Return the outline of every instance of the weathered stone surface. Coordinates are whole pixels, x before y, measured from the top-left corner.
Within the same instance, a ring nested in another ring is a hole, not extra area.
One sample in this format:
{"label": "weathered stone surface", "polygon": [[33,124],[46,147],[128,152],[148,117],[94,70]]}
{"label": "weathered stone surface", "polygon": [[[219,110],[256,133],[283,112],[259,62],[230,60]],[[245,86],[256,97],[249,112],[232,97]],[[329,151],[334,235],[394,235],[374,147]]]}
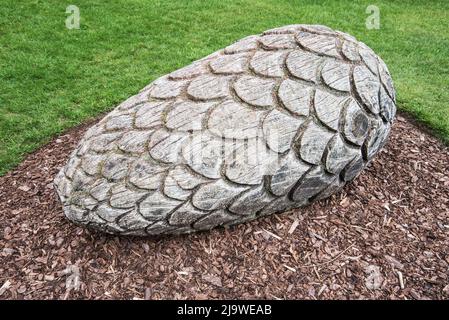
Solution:
{"label": "weathered stone surface", "polygon": [[358,50],[358,46],[356,42],[348,40],[345,40],[343,43],[342,48],[342,52],[344,56],[348,59],[352,61],[358,61],[360,60],[360,56]]}
{"label": "weathered stone surface", "polygon": [[378,78],[365,66],[355,66],[353,74],[354,80],[357,93],[361,99],[363,103],[367,106],[370,111],[375,114],[379,113],[380,109],[378,95],[379,95],[380,83]]}
{"label": "weathered stone surface", "polygon": [[166,126],[171,129],[176,130],[182,131],[197,130],[201,130],[203,122],[210,108],[217,103],[203,102],[182,101],[174,104],[174,105],[168,113],[166,119]]}
{"label": "weathered stone surface", "polygon": [[263,125],[264,136],[266,137],[266,141],[271,150],[277,152],[282,153],[290,149],[291,142],[298,131],[298,129],[303,122],[304,124],[304,119],[299,119],[294,117],[290,115],[286,112],[281,112],[275,109],[270,112],[263,121]]}
{"label": "weathered stone surface", "polygon": [[177,97],[188,82],[183,80],[177,81],[173,81],[165,77],[162,77],[154,82],[153,87],[150,92],[150,96],[154,98],[165,99]]}
{"label": "weathered stone surface", "polygon": [[117,208],[133,208],[136,202],[146,194],[143,190],[133,190],[128,188],[124,183],[120,185],[115,185],[111,190],[110,206]]}
{"label": "weathered stone surface", "polygon": [[263,110],[259,111],[255,111],[248,106],[229,100],[220,104],[212,111],[208,120],[208,126],[211,132],[215,134],[218,137],[241,139],[249,138],[253,138],[257,136],[260,127],[259,123],[264,115],[266,114]]}
{"label": "weathered stone surface", "polygon": [[130,171],[128,178],[129,183],[140,189],[157,190],[161,185],[163,178],[166,174],[167,167],[151,159],[149,155],[144,155],[135,160],[131,166]]}
{"label": "weathered stone surface", "polygon": [[274,200],[274,196],[270,196],[263,184],[257,186],[240,195],[232,204],[229,208],[230,211],[234,213],[246,216],[255,215],[256,213]]}
{"label": "weathered stone surface", "polygon": [[348,163],[357,156],[361,154],[359,149],[351,147],[344,143],[340,136],[336,135],[330,143],[328,151],[325,158],[325,166],[328,172],[335,174],[343,170]]}
{"label": "weathered stone surface", "polygon": [[294,201],[300,201],[305,199],[309,199],[316,196],[323,190],[327,188],[334,180],[339,178],[336,176],[327,174],[322,166],[317,166],[310,170],[295,188],[293,192],[292,197]]}
{"label": "weathered stone surface", "polygon": [[306,49],[314,52],[338,58],[341,58],[338,52],[337,45],[338,38],[334,36],[330,35],[326,35],[304,32],[296,33],[296,38],[299,43]]}
{"label": "weathered stone surface", "polygon": [[351,99],[348,104],[345,111],[344,115],[343,134],[347,140],[357,145],[362,145],[368,133],[369,119],[366,113],[362,110],[357,102],[353,99]]}
{"label": "weathered stone surface", "polygon": [[209,213],[206,211],[201,211],[192,206],[191,202],[186,202],[170,216],[169,221],[170,225],[179,226],[184,226],[193,224],[201,218],[207,215]]}
{"label": "weathered stone surface", "polygon": [[318,89],[316,89],[315,96],[315,109],[318,119],[329,128],[334,130],[338,130],[339,120],[344,101],[348,99],[346,96],[337,96],[331,93]]}
{"label": "weathered stone surface", "polygon": [[311,121],[307,126],[305,130],[302,135],[299,152],[302,159],[309,163],[318,165],[320,163],[329,140],[335,135],[327,129],[313,121]]}
{"label": "weathered stone surface", "polygon": [[291,112],[298,115],[304,116],[308,116],[310,108],[312,99],[313,88],[293,80],[287,79],[281,83],[278,92],[278,96],[280,100],[287,109]]}
{"label": "weathered stone surface", "polygon": [[234,87],[237,94],[242,100],[251,105],[263,107],[269,107],[274,105],[273,91],[276,83],[274,80],[258,77],[245,75],[240,78],[235,82]]}
{"label": "weathered stone surface", "polygon": [[188,94],[197,99],[201,99],[205,100],[210,99],[222,98],[227,96],[229,92],[229,77],[211,75],[202,75],[194,79],[190,84],[187,90]]}
{"label": "weathered stone surface", "polygon": [[221,176],[221,168],[224,160],[222,156],[223,150],[223,143],[222,139],[207,132],[203,134],[199,133],[191,136],[183,147],[182,152],[185,163],[195,172],[207,178],[214,179],[219,179]]}
{"label": "weathered stone surface", "polygon": [[194,195],[192,199],[192,202],[195,207],[204,210],[209,210],[222,209],[226,207],[232,200],[232,198],[236,196],[243,191],[247,190],[249,187],[240,186],[236,186],[228,183],[223,180],[218,180],[209,184],[202,185]]}
{"label": "weathered stone surface", "polygon": [[162,115],[165,109],[170,106],[169,102],[154,101],[152,102],[147,102],[139,106],[135,118],[135,126],[140,129],[148,129],[159,126],[163,125],[162,119]]}
{"label": "weathered stone surface", "polygon": [[157,221],[166,219],[169,213],[173,212],[178,206],[182,204],[182,201],[174,199],[171,199],[164,195],[163,192],[158,190],[151,194],[146,198],[139,204],[139,211],[143,217],[150,221]]}
{"label": "weathered stone surface", "polygon": [[183,132],[171,132],[164,129],[160,129],[154,133],[151,137],[149,144],[149,152],[151,157],[158,161],[168,163],[176,163],[179,157],[179,153],[186,140],[189,136]]}
{"label": "weathered stone surface", "polygon": [[331,88],[337,90],[346,92],[350,92],[350,64],[345,64],[338,61],[332,59],[328,59],[324,64],[321,74],[324,82]]}
{"label": "weathered stone surface", "polygon": [[224,55],[210,62],[210,66],[212,70],[215,74],[226,74],[241,73],[245,71],[248,63],[249,57],[248,53],[236,53],[234,54]]}
{"label": "weathered stone surface", "polygon": [[283,66],[284,56],[288,53],[283,51],[276,52],[266,51],[257,51],[253,57],[250,63],[251,68],[257,73],[263,76],[272,77],[282,77],[284,74]]}
{"label": "weathered stone surface", "polygon": [[260,37],[260,42],[262,46],[268,49],[283,49],[296,48],[298,45],[295,40],[293,34],[278,34],[276,35],[264,35]]}
{"label": "weathered stone surface", "polygon": [[286,65],[290,73],[295,77],[305,80],[314,82],[318,82],[318,69],[320,65],[323,60],[321,56],[305,51],[300,50],[296,50],[291,52],[288,56],[286,61]]}
{"label": "weathered stone surface", "polygon": [[191,64],[158,79],[124,102],[89,130],[55,179],[55,186],[69,220],[106,232],[125,235],[147,235],[176,234],[210,229],[216,226],[233,224],[306,205],[312,201],[330,196],[356,177],[386,142],[396,111],[396,97],[390,74],[384,62],[368,47],[351,36],[323,26],[298,24],[268,30],[260,35],[250,36]]}
{"label": "weathered stone surface", "polygon": [[299,160],[291,151],[285,158],[281,160],[280,167],[274,173],[271,177],[271,183],[270,187],[273,194],[280,196],[286,194],[302,176],[306,173],[310,166]]}
{"label": "weathered stone surface", "polygon": [[226,177],[233,182],[245,185],[256,185],[260,184],[264,176],[270,171],[271,167],[276,166],[276,162],[278,158],[276,153],[268,148],[262,139],[257,139],[257,142],[246,144],[241,142],[234,144],[233,152],[229,154],[225,160],[226,164],[225,169],[225,173]]}

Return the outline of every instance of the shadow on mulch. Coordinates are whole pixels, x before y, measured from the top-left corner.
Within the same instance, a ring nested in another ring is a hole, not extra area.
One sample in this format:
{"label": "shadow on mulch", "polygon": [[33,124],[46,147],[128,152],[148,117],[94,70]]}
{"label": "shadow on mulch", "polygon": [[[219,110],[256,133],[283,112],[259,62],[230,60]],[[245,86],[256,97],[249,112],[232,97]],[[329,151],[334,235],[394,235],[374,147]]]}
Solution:
{"label": "shadow on mulch", "polygon": [[0,178],[0,299],[80,299],[136,298],[149,299],[263,298],[270,299],[405,299],[449,299],[449,149],[399,115],[386,147],[357,179],[338,194],[308,207],[229,228],[182,236],[153,239],[122,238],[107,236],[77,227],[66,220],[52,186],[53,178],[90,124],[69,131],[31,155],[15,170]]}

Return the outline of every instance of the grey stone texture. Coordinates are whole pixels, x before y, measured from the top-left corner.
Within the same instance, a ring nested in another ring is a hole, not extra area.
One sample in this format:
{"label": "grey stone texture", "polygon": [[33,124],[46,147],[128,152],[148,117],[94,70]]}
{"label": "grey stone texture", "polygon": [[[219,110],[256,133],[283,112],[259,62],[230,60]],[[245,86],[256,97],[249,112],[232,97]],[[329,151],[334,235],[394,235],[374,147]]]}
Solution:
{"label": "grey stone texture", "polygon": [[88,131],[64,167],[55,178],[55,185],[66,215],[72,222],[109,233],[140,236],[185,233],[238,223],[305,205],[331,195],[355,178],[386,142],[396,112],[394,87],[386,65],[371,49],[348,34],[317,25],[290,25],[266,31],[260,35],[250,36],[151,83],[135,96],[129,98]]}

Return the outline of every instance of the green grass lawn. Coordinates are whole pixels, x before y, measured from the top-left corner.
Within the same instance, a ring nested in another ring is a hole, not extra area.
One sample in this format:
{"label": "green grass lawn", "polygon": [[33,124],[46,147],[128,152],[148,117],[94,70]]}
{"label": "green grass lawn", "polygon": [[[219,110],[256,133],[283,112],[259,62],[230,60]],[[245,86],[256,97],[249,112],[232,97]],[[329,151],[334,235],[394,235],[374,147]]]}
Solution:
{"label": "green grass lawn", "polygon": [[[431,127],[445,142],[449,141],[449,1],[314,1],[249,0],[233,1],[167,0],[161,1],[132,0],[122,1],[72,0],[68,1],[2,0],[0,7],[0,175],[18,164],[25,155],[65,130],[112,108],[159,76],[174,70],[223,47],[242,37],[282,25],[297,23],[324,24],[336,29],[350,33],[371,47],[385,60],[391,71],[397,91],[399,108],[410,113]],[[81,29],[71,31],[65,27],[66,7],[70,4],[78,5],[81,13]],[[367,30],[365,26],[366,6],[374,4],[380,8],[381,25],[379,30]]]}

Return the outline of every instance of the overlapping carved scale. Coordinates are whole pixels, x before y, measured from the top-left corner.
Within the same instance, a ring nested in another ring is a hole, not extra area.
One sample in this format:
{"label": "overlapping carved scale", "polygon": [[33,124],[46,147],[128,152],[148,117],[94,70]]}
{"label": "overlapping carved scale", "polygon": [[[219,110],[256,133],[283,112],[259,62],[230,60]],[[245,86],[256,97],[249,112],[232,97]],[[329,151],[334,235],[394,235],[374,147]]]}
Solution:
{"label": "overlapping carved scale", "polygon": [[338,38],[331,35],[327,35],[311,33],[307,32],[300,32],[296,34],[296,40],[300,43],[302,47],[313,52],[334,57],[339,58],[341,57],[338,50]]}
{"label": "overlapping carved scale", "polygon": [[356,177],[386,142],[396,112],[394,87],[387,66],[371,49],[351,36],[324,26],[295,24],[268,30],[259,35],[248,36],[220,50],[156,80],[122,103],[89,130],[54,180],[67,217],[74,222],[106,232],[127,235],[151,235],[184,233],[237,223],[305,205],[314,200],[330,196]]}
{"label": "overlapping carved scale", "polygon": [[273,107],[275,103],[274,97],[273,97],[276,84],[275,80],[267,79],[260,77],[245,75],[236,80],[234,84],[234,89],[239,98],[245,102],[251,105],[258,107]]}
{"label": "overlapping carved scale", "polygon": [[282,112],[276,109],[271,111],[270,111],[263,121],[262,127],[265,139],[270,149],[274,151],[279,153],[283,153],[291,148],[292,141],[297,134],[298,130],[301,125],[305,120],[301,118],[297,118],[290,115],[286,112]]}
{"label": "overlapping carved scale", "polygon": [[278,91],[278,95],[279,99],[285,108],[291,112],[297,115],[304,116],[308,116],[310,107],[312,104],[312,95],[314,91],[312,87],[290,79],[286,79],[281,83]]}
{"label": "overlapping carved scale", "polygon": [[341,63],[332,59],[328,59],[324,64],[321,73],[324,83],[333,89],[345,92],[350,92],[350,64]]}
{"label": "overlapping carved scale", "polygon": [[289,51],[278,51],[274,52],[268,51],[257,51],[251,59],[250,66],[254,72],[262,76],[271,77],[280,77],[284,76],[284,60],[286,55]]}
{"label": "overlapping carved scale", "polygon": [[296,50],[291,52],[288,56],[286,61],[286,65],[289,71],[293,76],[298,78],[302,80],[310,81],[315,83],[318,82],[318,74],[319,68],[323,60],[321,56],[305,51],[301,50]]}
{"label": "overlapping carved scale", "polygon": [[245,53],[238,53],[226,55],[223,55],[215,59],[210,62],[210,66],[213,72],[217,74],[226,74],[241,73],[245,71],[248,63],[249,58],[249,54],[244,52]]}
{"label": "overlapping carved scale", "polygon": [[250,107],[232,100],[228,100],[221,103],[213,110],[212,110],[208,119],[208,129],[214,134],[219,137],[241,139],[250,138],[254,138],[258,136],[260,129],[260,122],[267,112],[263,110],[256,110]]}

